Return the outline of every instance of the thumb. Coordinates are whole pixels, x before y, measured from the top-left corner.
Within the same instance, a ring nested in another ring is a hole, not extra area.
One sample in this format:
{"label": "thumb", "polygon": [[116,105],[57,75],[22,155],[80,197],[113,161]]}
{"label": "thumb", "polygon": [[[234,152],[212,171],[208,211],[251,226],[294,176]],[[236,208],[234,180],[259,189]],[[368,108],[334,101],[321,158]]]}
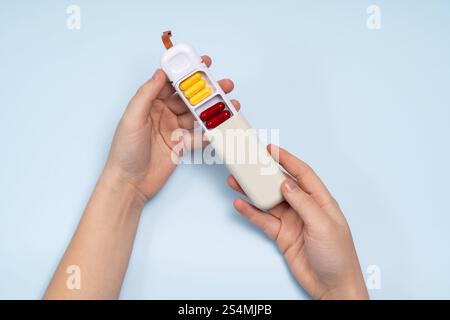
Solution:
{"label": "thumb", "polygon": [[161,91],[164,87],[167,82],[167,78],[165,74],[161,69],[157,69],[153,75],[152,78],[147,81],[140,87],[128,106],[126,111],[126,115],[135,119],[147,120],[151,109],[152,103],[158,96]]}
{"label": "thumb", "polygon": [[295,181],[288,177],[283,183],[281,187],[281,190],[285,199],[289,204],[299,215],[302,219],[306,225],[312,226],[316,225],[320,225],[326,222],[327,218],[326,214],[322,210],[311,196],[301,189]]}

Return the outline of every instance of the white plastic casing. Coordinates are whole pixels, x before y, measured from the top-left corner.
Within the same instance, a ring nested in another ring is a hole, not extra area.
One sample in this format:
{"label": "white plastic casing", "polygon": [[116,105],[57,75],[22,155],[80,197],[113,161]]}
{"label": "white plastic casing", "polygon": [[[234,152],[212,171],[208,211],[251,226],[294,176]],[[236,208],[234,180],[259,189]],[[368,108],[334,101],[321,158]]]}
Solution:
{"label": "white plastic casing", "polygon": [[[209,72],[207,66],[203,63],[201,58],[189,44],[177,44],[164,53],[161,60],[161,65],[178,94],[203,128],[206,136],[218,155],[255,206],[263,210],[268,210],[283,201],[283,197],[280,188],[285,176],[279,167],[259,141],[256,131],[252,129],[242,114],[236,110],[231,102]],[[208,85],[212,88],[212,93],[197,105],[193,106],[188,101],[179,87],[180,83],[194,73],[200,71],[206,76]],[[199,116],[200,112],[212,105],[216,101],[223,101],[231,113],[231,117],[218,126],[212,129],[207,128]]]}

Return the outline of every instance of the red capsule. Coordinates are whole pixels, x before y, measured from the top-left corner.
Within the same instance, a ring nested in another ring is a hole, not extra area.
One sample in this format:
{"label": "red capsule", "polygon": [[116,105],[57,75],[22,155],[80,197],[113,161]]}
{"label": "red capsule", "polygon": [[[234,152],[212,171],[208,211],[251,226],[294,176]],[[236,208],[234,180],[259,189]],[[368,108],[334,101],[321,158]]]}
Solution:
{"label": "red capsule", "polygon": [[206,121],[212,118],[217,115],[224,110],[225,106],[226,105],[222,102],[218,102],[207,109],[200,114],[200,118],[202,121]]}
{"label": "red capsule", "polygon": [[226,110],[224,111],[223,111],[219,114],[206,122],[205,124],[206,128],[211,129],[212,129],[218,126],[231,117],[231,115],[230,111]]}

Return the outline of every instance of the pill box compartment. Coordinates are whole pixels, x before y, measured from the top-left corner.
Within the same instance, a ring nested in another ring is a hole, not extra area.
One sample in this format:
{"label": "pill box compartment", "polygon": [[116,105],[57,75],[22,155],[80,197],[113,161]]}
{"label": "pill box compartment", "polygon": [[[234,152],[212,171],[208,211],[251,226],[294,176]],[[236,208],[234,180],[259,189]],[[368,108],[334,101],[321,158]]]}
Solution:
{"label": "pill box compartment", "polygon": [[[222,123],[226,121],[233,116],[236,111],[233,106],[230,107],[220,94],[215,95],[207,101],[195,108],[195,112],[200,120],[203,124],[203,126],[206,130],[210,130],[216,127]],[[210,117],[202,119],[202,115],[207,112],[216,107],[217,112],[212,114]]]}
{"label": "pill box compartment", "polygon": [[214,84],[209,78],[206,73],[200,70],[198,70],[190,74],[180,81],[178,85],[179,88],[182,93],[182,97],[185,101],[187,105],[195,108],[209,99],[216,93],[216,89]]}

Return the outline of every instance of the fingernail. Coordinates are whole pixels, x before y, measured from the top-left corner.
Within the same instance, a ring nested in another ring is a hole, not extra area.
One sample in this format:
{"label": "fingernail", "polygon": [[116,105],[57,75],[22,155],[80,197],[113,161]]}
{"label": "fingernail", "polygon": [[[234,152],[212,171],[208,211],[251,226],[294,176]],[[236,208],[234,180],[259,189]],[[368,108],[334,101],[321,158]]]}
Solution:
{"label": "fingernail", "polygon": [[159,76],[160,76],[159,72],[159,68],[158,70],[156,70],[152,77],[152,80],[158,80]]}
{"label": "fingernail", "polygon": [[273,158],[278,162],[279,162],[279,158],[280,150],[278,146],[274,144],[270,144],[269,146],[270,150],[270,153]]}
{"label": "fingernail", "polygon": [[284,182],[285,188],[288,192],[292,192],[295,191],[298,186],[297,185],[295,182],[289,179],[288,179]]}

